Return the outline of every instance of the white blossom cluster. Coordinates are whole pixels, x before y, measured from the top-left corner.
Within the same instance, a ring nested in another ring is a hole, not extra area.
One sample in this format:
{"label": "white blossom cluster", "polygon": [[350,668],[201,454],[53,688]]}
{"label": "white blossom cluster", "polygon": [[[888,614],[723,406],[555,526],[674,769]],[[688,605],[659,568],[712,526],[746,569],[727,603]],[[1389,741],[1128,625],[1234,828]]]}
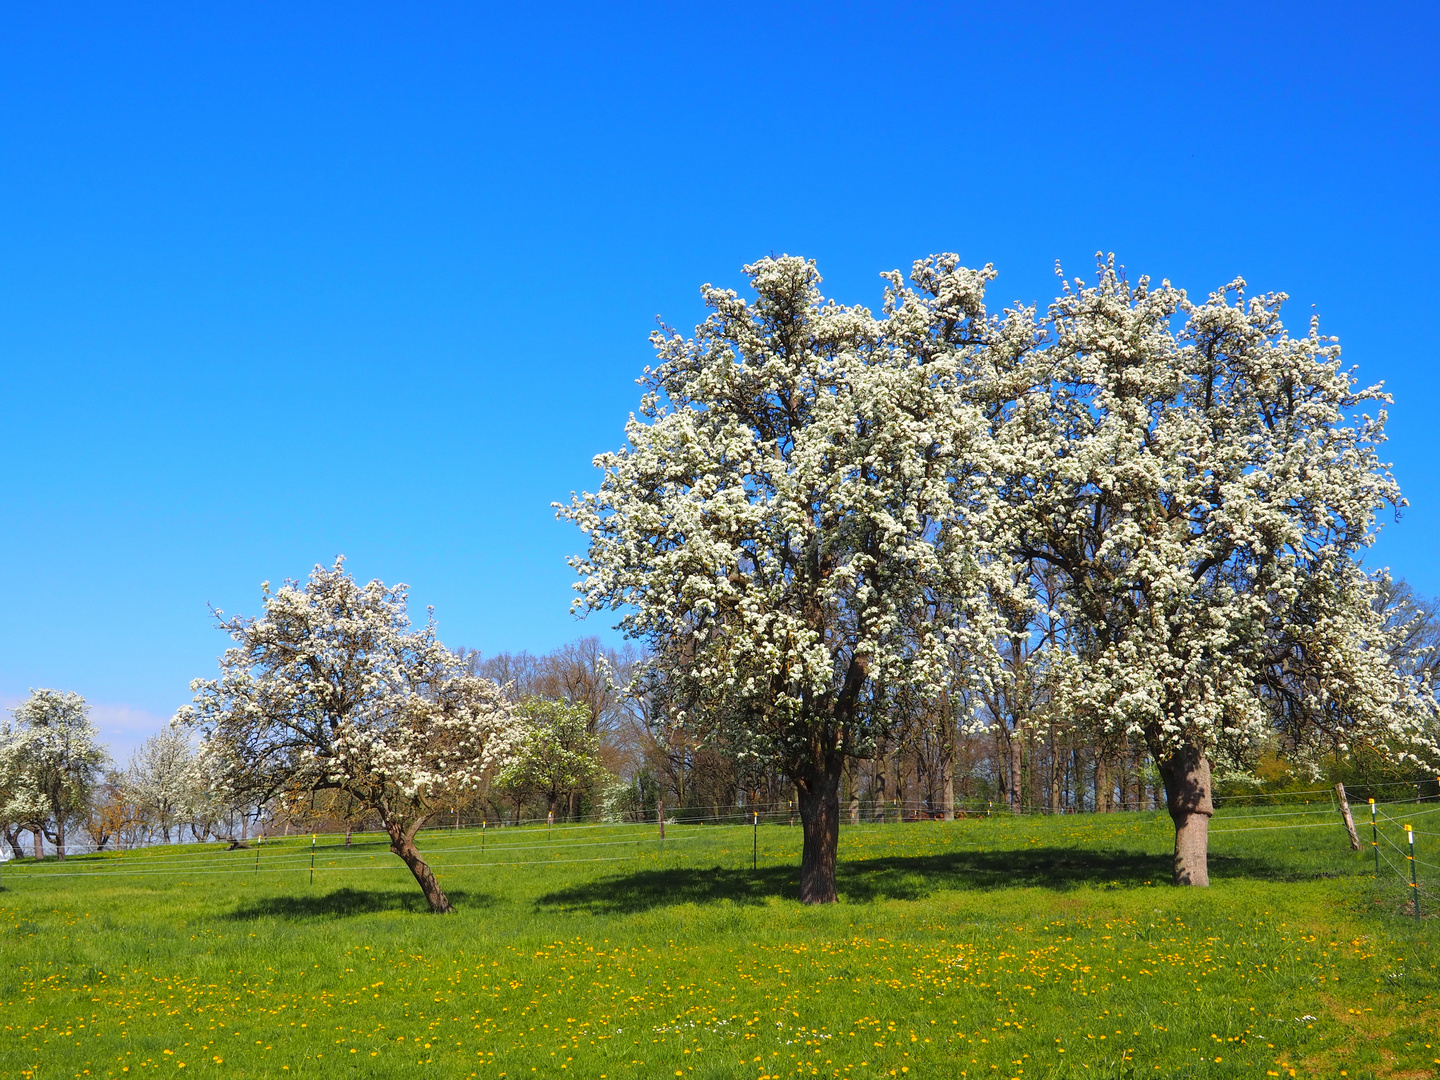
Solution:
{"label": "white blossom cluster", "polygon": [[982,530],[996,492],[977,464],[989,432],[983,410],[965,389],[991,329],[975,307],[987,274],[936,264],[934,274],[947,274],[942,290],[923,296],[892,281],[884,316],[823,300],[814,263],[782,256],[747,266],[756,301],[707,285],[702,293],[712,313],[690,340],[668,329],[652,335],[659,363],[647,371],[640,416],[630,418],[625,449],[595,458],[605,475],[600,490],[556,509],[590,535],[589,554],[572,562],[580,574],[578,609],[623,609],[619,626],[651,647],[650,677],[664,683],[670,723],[699,727],[741,752],[780,758],[790,770],[831,769],[837,755],[867,753],[883,716],[884,689],[907,685],[942,694],[954,649],[985,639],[984,588],[1006,588]]}
{"label": "white blossom cluster", "polygon": [[1392,660],[1394,630],[1377,615],[1376,580],[1363,572],[1356,557],[1374,539],[1378,511],[1403,505],[1397,485],[1378,456],[1386,413],[1360,410],[1389,400],[1378,387],[1361,387],[1341,364],[1339,345],[1311,324],[1305,337],[1290,337],[1280,318],[1283,293],[1246,298],[1239,279],[1197,303],[1170,283],[1127,282],[1112,260],[1102,264],[1097,285],[1069,284],[1042,320],[1025,311],[1006,312],[1014,341],[1029,336],[1036,347],[996,353],[992,469],[1005,494],[995,526],[1033,581],[1046,574],[1060,582],[1054,601],[1067,634],[1052,709],[1143,741],[1161,763],[1186,746],[1237,761],[1277,725],[1298,758],[1363,740],[1396,757],[1434,751],[1434,695],[1430,687],[1402,677]]}
{"label": "white blossom cluster", "polygon": [[264,585],[264,616],[232,619],[221,623],[237,644],[220,657],[220,678],[193,681],[194,703],[178,711],[174,723],[201,731],[200,767],[229,793],[248,794],[258,803],[280,792],[341,790],[380,816],[387,829],[407,836],[457,796],[475,789],[505,758],[520,732],[512,711],[493,682],[467,674],[460,660],[437,640],[433,620],[417,630],[408,621],[406,587],[356,583],[338,559],[332,568],[317,566],[306,584],[287,582],[275,591]]}

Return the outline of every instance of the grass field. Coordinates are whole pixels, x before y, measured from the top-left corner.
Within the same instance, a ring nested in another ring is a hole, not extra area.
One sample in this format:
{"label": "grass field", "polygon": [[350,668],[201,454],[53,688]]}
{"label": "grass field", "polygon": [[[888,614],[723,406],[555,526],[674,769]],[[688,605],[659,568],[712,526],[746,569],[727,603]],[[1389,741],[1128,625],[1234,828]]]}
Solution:
{"label": "grass field", "polygon": [[[758,829],[759,867],[753,871],[750,828],[672,825],[662,849],[654,825],[489,830],[426,835],[421,838],[459,912],[431,917],[412,879],[379,843],[321,844],[310,883],[308,838],[269,842],[257,853],[186,847],[4,867],[0,909],[0,1074],[30,1078],[147,1076],[154,1072],[242,1077],[907,1077],[1440,1077],[1440,920],[1408,917],[1408,894],[1388,865],[1377,879],[1371,850],[1352,855],[1328,803],[1220,813],[1212,825],[1212,889],[1183,891],[1166,885],[1171,829],[1164,815],[1136,814],[863,825],[842,831],[841,903],[816,910],[793,901],[800,830],[779,823]],[[1387,807],[1424,830],[1419,857],[1440,864],[1440,807]]]}

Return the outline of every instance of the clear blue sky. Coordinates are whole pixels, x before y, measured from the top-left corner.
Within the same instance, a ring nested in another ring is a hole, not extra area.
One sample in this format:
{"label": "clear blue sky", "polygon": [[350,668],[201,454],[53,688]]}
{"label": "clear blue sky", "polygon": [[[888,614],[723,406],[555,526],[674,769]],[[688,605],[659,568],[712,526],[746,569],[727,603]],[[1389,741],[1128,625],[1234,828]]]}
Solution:
{"label": "clear blue sky", "polygon": [[943,249],[1000,269],[994,301],[1049,299],[1055,261],[1088,276],[1096,249],[1202,294],[1239,273],[1257,289],[1286,289],[1297,329],[1315,309],[1367,379],[1385,380],[1396,397],[1389,454],[1412,506],[1375,555],[1426,593],[1440,593],[1436,301],[1440,280],[1440,68],[1434,5],[876,6],[243,5],[9,5],[0,14],[0,454],[0,702],[46,685],[85,693],[119,752],[163,722],[224,644],[204,605],[254,613],[260,580],[297,576],[343,552],[356,575],[410,583],[417,607],[433,603],[447,644],[540,651],[607,624],[571,620],[567,556],[581,545],[548,504],[594,482],[591,455],[619,444],[655,316],[693,326],[701,282],[741,285],[740,265],[772,251],[814,256],[839,300],[879,304],[878,272]]}

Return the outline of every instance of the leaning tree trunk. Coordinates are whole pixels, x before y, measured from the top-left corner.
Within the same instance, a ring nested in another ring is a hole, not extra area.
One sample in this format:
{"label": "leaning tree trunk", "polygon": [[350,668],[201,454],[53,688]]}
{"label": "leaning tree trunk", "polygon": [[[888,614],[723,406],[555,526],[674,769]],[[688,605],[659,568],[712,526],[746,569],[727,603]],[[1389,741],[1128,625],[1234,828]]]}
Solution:
{"label": "leaning tree trunk", "polygon": [[1211,787],[1211,765],[1205,752],[1197,746],[1186,743],[1166,759],[1157,763],[1164,783],[1168,811],[1175,826],[1175,836],[1173,880],[1176,885],[1208,886],[1208,823],[1214,812]]}
{"label": "leaning tree trunk", "polygon": [[836,873],[840,813],[839,791],[843,762],[837,755],[834,760],[812,768],[796,780],[796,785],[803,830],[803,846],[800,873],[800,901],[807,904],[829,903],[837,900]]}
{"label": "leaning tree trunk", "polygon": [[433,913],[439,914],[450,913],[454,910],[431,870],[414,845],[413,838],[415,829],[403,830],[398,827],[386,827],[391,839],[390,850],[404,862],[420,886]]}

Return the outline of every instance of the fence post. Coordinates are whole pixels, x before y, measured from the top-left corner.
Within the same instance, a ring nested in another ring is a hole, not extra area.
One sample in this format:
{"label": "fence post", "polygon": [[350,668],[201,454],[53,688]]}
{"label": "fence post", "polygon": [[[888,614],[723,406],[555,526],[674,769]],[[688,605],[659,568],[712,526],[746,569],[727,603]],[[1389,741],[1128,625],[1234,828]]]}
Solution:
{"label": "fence post", "polygon": [[1416,918],[1420,919],[1420,909],[1417,872],[1414,852],[1415,840],[1415,834],[1411,825],[1407,824],[1404,827],[1406,831],[1409,844],[1407,857],[1410,863],[1414,913]]}
{"label": "fence post", "polygon": [[310,864],[310,884],[313,885],[314,875],[315,852],[316,840],[316,834],[312,833],[312,848]]}
{"label": "fence post", "polygon": [[659,839],[663,842],[665,838],[665,825],[664,804],[663,799],[657,801],[657,814],[659,830]]}
{"label": "fence post", "polygon": [[261,842],[263,839],[263,833],[262,836],[257,838],[254,873],[258,874],[258,870],[260,858],[260,852]]}
{"label": "fence post", "polygon": [[1372,846],[1374,850],[1375,860],[1375,872],[1378,879],[1380,871],[1380,855],[1378,847],[1378,831],[1376,819],[1376,813],[1377,809],[1374,797],[1368,800],[1371,814],[1372,832]]}
{"label": "fence post", "polygon": [[758,811],[753,813],[752,837],[752,872],[758,868]]}
{"label": "fence post", "polygon": [[1343,783],[1338,781],[1335,786],[1335,793],[1338,799],[1340,810],[1347,830],[1352,851],[1360,851],[1360,843]]}

